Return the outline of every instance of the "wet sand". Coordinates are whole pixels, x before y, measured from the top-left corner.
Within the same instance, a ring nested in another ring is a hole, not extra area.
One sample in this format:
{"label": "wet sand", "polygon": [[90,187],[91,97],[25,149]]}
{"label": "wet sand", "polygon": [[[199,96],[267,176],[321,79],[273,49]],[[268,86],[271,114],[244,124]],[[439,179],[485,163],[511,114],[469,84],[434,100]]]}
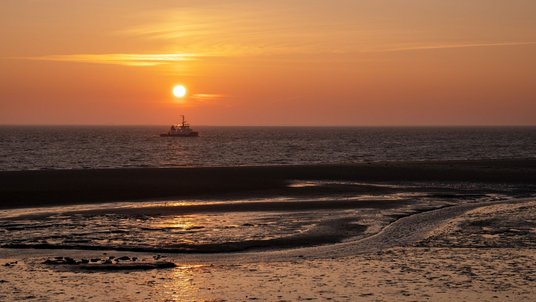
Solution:
{"label": "wet sand", "polygon": [[[99,273],[61,267],[52,267],[42,263],[45,259],[59,255],[92,256],[103,256],[103,252],[81,251],[19,250],[0,249],[0,300],[49,300],[51,296],[58,300],[111,301],[315,301],[530,301],[536,294],[536,251],[531,243],[536,229],[536,199],[530,198],[524,200],[455,206],[416,214],[397,220],[375,236],[357,241],[319,247],[272,252],[227,254],[221,255],[164,255],[163,259],[175,263],[178,267],[158,270],[120,271]],[[151,259],[155,255],[129,252],[129,256]],[[108,251],[107,255],[122,256],[121,252]]]}
{"label": "wet sand", "polygon": [[0,209],[116,201],[176,198],[191,198],[220,199],[254,195],[258,197],[295,194],[314,194],[323,193],[314,188],[292,188],[287,185],[293,180],[344,180],[378,182],[424,181],[444,181],[534,184],[536,177],[536,160],[493,160],[426,162],[391,162],[348,165],[273,166],[253,167],[227,167],[159,169],[57,170],[29,171],[0,171]]}
{"label": "wet sand", "polygon": [[[411,194],[395,201],[378,199],[364,200],[330,199],[329,203],[305,197],[356,194],[422,193],[426,191],[428,198],[436,203],[429,208],[419,208],[402,215],[373,235],[346,240],[337,240],[324,245],[304,247],[291,246],[286,249],[249,250],[242,252],[181,254],[108,250],[28,249],[0,248],[0,301],[47,301],[52,300],[99,301],[425,301],[530,301],[536,294],[536,197],[500,201],[504,197],[533,196],[536,177],[536,160],[494,160],[490,161],[375,163],[357,165],[158,169],[82,170],[0,172],[0,208],[4,209],[116,201],[172,198],[218,200],[243,196],[300,196],[301,202],[282,200],[264,203],[255,201],[203,204],[190,203],[173,208],[154,206],[108,210],[95,209],[93,215],[146,213],[177,215],[208,212],[283,211],[322,209],[395,208],[413,203]],[[113,264],[104,271],[87,269],[77,265],[50,265],[45,262],[58,256],[79,259],[105,259],[109,256],[138,258],[140,263]],[[417,185],[405,189],[396,185],[404,182],[451,183],[475,184],[468,188],[421,188]],[[153,259],[172,263],[175,267],[154,269]],[[324,185],[310,186],[302,181],[329,181]],[[330,225],[332,230],[340,230],[342,223]],[[357,225],[356,234],[362,234],[364,229]],[[516,189],[492,189],[512,185]],[[349,187],[344,181],[356,182]],[[467,197],[469,202],[456,202]],[[386,184],[378,186],[371,182]]]}

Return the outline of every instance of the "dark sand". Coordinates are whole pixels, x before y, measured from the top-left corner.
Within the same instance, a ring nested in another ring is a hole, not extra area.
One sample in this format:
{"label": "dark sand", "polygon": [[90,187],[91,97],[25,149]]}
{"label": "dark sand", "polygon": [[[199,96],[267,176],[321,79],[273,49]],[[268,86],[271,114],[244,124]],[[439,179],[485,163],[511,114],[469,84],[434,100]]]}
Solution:
{"label": "dark sand", "polygon": [[305,192],[312,189],[287,187],[291,180],[333,180],[379,182],[428,181],[457,182],[473,182],[527,184],[536,184],[536,159],[525,160],[493,160],[426,162],[392,162],[345,165],[274,166],[252,167],[212,167],[208,168],[140,169],[72,170],[16,171],[0,171],[0,209],[85,203],[175,198],[216,198],[222,199],[243,196],[272,196],[284,194],[291,194],[295,191]]}

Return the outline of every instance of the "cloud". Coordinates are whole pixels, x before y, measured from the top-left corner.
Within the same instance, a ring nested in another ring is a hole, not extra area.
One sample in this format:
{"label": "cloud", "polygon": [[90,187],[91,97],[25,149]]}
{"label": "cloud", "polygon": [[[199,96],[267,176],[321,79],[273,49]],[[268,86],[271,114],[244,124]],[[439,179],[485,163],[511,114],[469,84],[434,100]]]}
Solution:
{"label": "cloud", "polygon": [[82,54],[60,55],[54,55],[35,57],[30,57],[29,59],[52,61],[75,62],[84,63],[107,64],[130,66],[152,66],[173,64],[178,62],[191,61],[199,59],[198,55],[182,53],[178,54],[138,54],[116,53],[114,54]]}
{"label": "cloud", "polygon": [[173,101],[182,105],[180,106],[191,107],[196,106],[196,105],[220,100],[226,97],[226,95],[220,94],[219,94],[197,93],[199,94],[192,94],[185,98],[178,98]]}
{"label": "cloud", "polygon": [[[52,61],[103,64],[146,67],[164,65],[171,65],[182,62],[195,61],[199,60],[204,57],[216,57],[218,56],[203,54],[204,55],[189,53],[171,53],[149,54],[119,53],[109,53],[107,54],[80,54],[58,55],[51,55],[23,58],[26,59]],[[351,49],[343,50],[339,53],[379,53],[417,51],[469,48],[496,47],[517,46],[525,46],[536,45],[536,42],[529,41],[527,42],[507,42],[485,43],[469,43],[447,44],[436,44],[392,47],[386,46],[382,48],[363,50]],[[201,100],[206,100],[217,97],[219,95],[210,95],[200,94],[196,96]],[[280,51],[283,52],[292,53],[291,47]],[[244,52],[251,54],[256,52],[253,48]],[[275,49],[270,50],[275,53]]]}
{"label": "cloud", "polygon": [[439,44],[429,45],[411,46],[403,47],[389,48],[381,50],[377,50],[376,52],[395,52],[408,51],[431,50],[445,49],[466,48],[489,47],[512,46],[521,46],[536,45],[536,42],[499,42],[497,43],[482,43],[448,44]]}
{"label": "cloud", "polygon": [[203,102],[206,101],[211,101],[219,99],[225,96],[221,94],[195,94],[191,96],[191,100]]}

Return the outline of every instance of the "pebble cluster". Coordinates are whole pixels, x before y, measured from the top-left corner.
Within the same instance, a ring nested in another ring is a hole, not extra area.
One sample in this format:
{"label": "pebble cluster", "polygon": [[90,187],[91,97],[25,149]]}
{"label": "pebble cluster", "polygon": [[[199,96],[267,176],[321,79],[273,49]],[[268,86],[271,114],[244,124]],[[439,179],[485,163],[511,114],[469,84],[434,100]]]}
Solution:
{"label": "pebble cluster", "polygon": [[157,255],[152,257],[153,259],[149,260],[136,257],[123,256],[119,257],[111,256],[107,256],[95,258],[85,258],[77,259],[70,257],[57,256],[57,257],[47,259],[41,263],[43,264],[50,265],[71,265],[83,269],[112,269],[116,270],[125,269],[145,269],[168,268],[177,267],[173,262],[164,261],[159,259],[166,257],[165,256]]}

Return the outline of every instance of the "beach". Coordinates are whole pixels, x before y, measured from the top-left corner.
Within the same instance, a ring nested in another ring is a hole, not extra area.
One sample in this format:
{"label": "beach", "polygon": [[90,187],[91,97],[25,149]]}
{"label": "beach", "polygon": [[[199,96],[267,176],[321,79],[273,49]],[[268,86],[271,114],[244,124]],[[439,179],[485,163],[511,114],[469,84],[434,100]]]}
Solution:
{"label": "beach", "polygon": [[[194,198],[221,199],[248,196],[275,196],[284,194],[315,195],[342,191],[343,187],[288,187],[290,181],[299,180],[359,181],[364,182],[454,182],[524,184],[533,184],[536,176],[536,160],[532,159],[522,160],[489,160],[388,162],[336,165],[298,165],[226,167],[168,168],[90,169],[9,171],[0,171],[0,208],[26,207],[115,201],[178,198]],[[365,186],[364,191],[376,189]]]}
{"label": "beach", "polygon": [[[80,270],[75,267],[49,267],[41,262],[48,257],[63,255],[90,257],[104,256],[102,252],[33,250],[2,250],[1,297],[6,300],[23,300],[48,301],[52,295],[56,300],[117,301],[256,301],[393,301],[475,301],[530,301],[536,292],[533,285],[536,280],[536,254],[533,246],[527,246],[524,242],[534,242],[536,202],[533,198],[509,203],[499,202],[492,205],[476,205],[459,209],[441,209],[442,213],[420,213],[419,221],[438,215],[449,216],[428,227],[422,225],[412,228],[413,236],[395,235],[413,222],[402,219],[384,235],[382,231],[375,237],[398,237],[397,242],[375,238],[383,244],[371,244],[370,239],[325,247],[274,252],[213,255],[209,256],[166,254],[160,256],[178,265],[172,269],[101,272]],[[498,224],[488,223],[477,232],[460,227],[468,223],[475,225],[508,217],[508,223]],[[517,228],[515,239],[501,240],[506,228]],[[153,258],[151,254],[129,252],[141,258]],[[123,255],[124,253],[109,251],[105,255]],[[489,233],[497,235],[497,239],[490,240]],[[489,242],[483,247],[481,241]]]}
{"label": "beach", "polygon": [[113,301],[313,301],[446,301],[450,300],[509,301],[530,300],[535,293],[533,287],[536,276],[535,260],[536,208],[535,190],[536,160],[477,160],[472,161],[392,162],[346,165],[210,168],[77,170],[0,172],[2,196],[8,196],[2,204],[0,264],[0,298],[4,300],[48,301],[53,296],[56,300]]}

